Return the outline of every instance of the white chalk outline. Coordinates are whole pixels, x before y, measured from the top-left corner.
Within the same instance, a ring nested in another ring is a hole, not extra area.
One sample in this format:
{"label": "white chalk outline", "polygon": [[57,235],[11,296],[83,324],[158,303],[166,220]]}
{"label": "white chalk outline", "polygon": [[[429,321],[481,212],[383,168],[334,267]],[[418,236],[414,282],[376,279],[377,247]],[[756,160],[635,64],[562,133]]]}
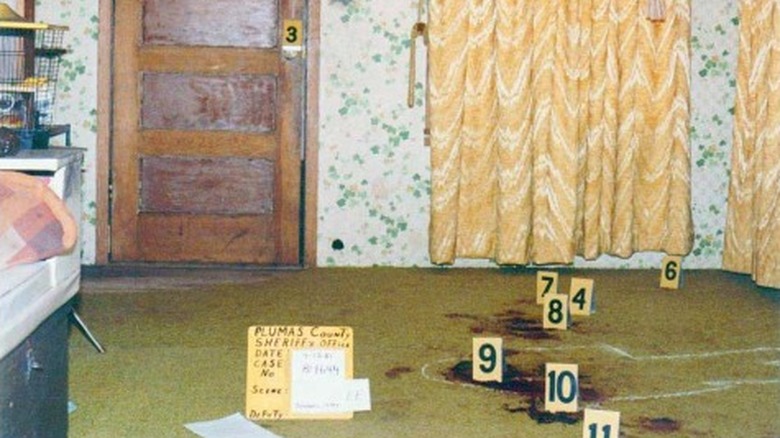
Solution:
{"label": "white chalk outline", "polygon": [[[552,347],[526,347],[519,350],[536,352],[590,349],[600,349],[614,355],[634,361],[663,361],[696,360],[733,355],[739,355],[775,352],[780,352],[780,347],[758,347],[746,349],[739,349],[693,353],[684,353],[660,355],[636,356],[623,349],[607,344]],[[719,380],[701,382],[706,387],[698,389],[668,393],[640,395],[630,395],[613,397],[600,403],[609,402],[632,402],[695,396],[708,393],[727,391],[745,385],[765,385],[780,384],[780,378],[774,379]],[[431,376],[428,371],[431,366],[440,363],[456,361],[463,358],[447,358],[424,364],[421,368],[421,374],[426,380],[443,383],[493,391],[494,389],[487,387],[468,383],[454,382],[445,379]],[[779,360],[764,362],[764,364],[770,366],[778,366]]]}
{"label": "white chalk outline", "polygon": [[672,398],[676,398],[699,395],[707,393],[720,392],[733,389],[739,386],[748,385],[759,385],[780,384],[780,379],[776,379],[756,380],[750,379],[748,380],[718,381],[706,381],[702,384],[709,386],[702,389],[660,394],[641,395],[629,396],[622,396],[614,397],[608,400],[612,402],[629,401],[637,401],[654,400]]}

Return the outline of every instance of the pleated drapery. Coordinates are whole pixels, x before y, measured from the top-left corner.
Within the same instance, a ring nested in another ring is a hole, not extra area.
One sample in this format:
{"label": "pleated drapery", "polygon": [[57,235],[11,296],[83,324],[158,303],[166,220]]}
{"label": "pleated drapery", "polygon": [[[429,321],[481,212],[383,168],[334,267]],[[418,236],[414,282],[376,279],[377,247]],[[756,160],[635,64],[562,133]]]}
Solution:
{"label": "pleated drapery", "polygon": [[489,258],[501,264],[571,263],[577,254],[592,259],[604,253],[627,257],[637,251],[654,250],[683,256],[691,250],[689,123],[690,0],[665,0],[662,21],[647,18],[648,0],[429,0],[429,102],[431,138],[432,192],[430,236],[430,259],[437,264],[453,263],[457,258]]}
{"label": "pleated drapery", "polygon": [[723,263],[724,269],[751,274],[759,285],[780,288],[780,0],[741,0],[740,5],[740,38],[737,71],[737,89],[734,136]]}

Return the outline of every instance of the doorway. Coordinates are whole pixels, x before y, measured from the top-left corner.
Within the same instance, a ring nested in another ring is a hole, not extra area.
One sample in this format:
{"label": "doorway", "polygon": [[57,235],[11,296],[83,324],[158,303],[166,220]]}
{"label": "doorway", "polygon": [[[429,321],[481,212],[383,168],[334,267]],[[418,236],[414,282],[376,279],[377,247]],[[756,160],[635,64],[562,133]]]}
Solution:
{"label": "doorway", "polygon": [[308,37],[298,52],[281,50],[287,18],[301,19],[301,31],[317,32],[318,3],[289,0],[264,0],[250,3],[237,0],[114,0],[113,7],[110,96],[109,155],[102,160],[107,166],[107,226],[102,231],[98,223],[98,264],[103,243],[106,262],[143,262],[232,264],[267,266],[297,266],[314,261],[314,195],[316,151],[308,147],[316,128],[316,80],[312,80],[318,37]]}

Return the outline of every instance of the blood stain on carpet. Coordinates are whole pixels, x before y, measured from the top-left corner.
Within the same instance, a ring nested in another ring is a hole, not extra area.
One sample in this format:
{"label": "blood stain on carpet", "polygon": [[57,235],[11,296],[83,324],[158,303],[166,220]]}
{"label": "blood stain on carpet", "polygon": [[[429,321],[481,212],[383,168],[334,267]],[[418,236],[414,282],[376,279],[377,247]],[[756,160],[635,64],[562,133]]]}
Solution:
{"label": "blood stain on carpet", "polygon": [[473,321],[470,330],[473,334],[492,333],[531,340],[552,339],[559,339],[549,331],[544,330],[540,317],[536,319],[528,318],[523,312],[516,310],[508,310],[490,317],[482,317],[470,314],[456,313],[444,314],[445,317],[451,319],[463,319]]}
{"label": "blood stain on carpet", "polygon": [[[505,365],[502,382],[479,382],[473,380],[472,371],[472,362],[463,360],[443,373],[444,378],[449,381],[470,384],[520,396],[517,406],[503,405],[504,410],[511,413],[523,412],[539,424],[561,423],[568,424],[574,424],[582,419],[582,413],[568,413],[564,412],[552,413],[543,410],[543,402],[545,394],[545,386],[543,369],[532,372],[524,372],[509,364]],[[605,398],[588,383],[589,377],[580,375],[580,401],[591,403],[603,401]]]}
{"label": "blood stain on carpet", "polygon": [[410,373],[414,370],[410,367],[406,366],[398,366],[386,371],[385,376],[391,379],[395,379],[399,378],[403,374]]}
{"label": "blood stain on carpet", "polygon": [[449,319],[465,319],[478,320],[481,318],[477,316],[469,314],[461,313],[448,313],[444,315],[444,316]]}
{"label": "blood stain on carpet", "polygon": [[671,433],[680,431],[681,426],[679,422],[671,418],[665,417],[654,418],[642,417],[639,423],[642,429],[658,433]]}

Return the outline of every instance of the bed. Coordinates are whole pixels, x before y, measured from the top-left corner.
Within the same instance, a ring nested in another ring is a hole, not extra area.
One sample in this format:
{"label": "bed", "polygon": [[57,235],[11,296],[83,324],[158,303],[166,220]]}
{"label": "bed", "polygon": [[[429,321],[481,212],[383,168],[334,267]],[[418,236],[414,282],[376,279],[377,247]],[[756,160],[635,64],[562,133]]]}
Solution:
{"label": "bed", "polygon": [[[81,206],[81,150],[68,148],[24,151],[13,157],[0,158],[0,438],[21,437],[67,437],[68,369],[67,349],[69,318],[72,311],[72,302],[80,283],[80,251],[78,234]],[[16,188],[19,181],[31,185],[22,190]],[[9,230],[9,222],[17,228]]]}

